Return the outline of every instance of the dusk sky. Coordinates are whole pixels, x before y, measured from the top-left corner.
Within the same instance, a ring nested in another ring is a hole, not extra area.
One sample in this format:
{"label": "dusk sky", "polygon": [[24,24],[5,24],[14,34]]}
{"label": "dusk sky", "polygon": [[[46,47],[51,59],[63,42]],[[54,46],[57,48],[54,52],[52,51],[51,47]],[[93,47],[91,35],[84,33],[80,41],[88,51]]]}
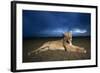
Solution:
{"label": "dusk sky", "polygon": [[22,15],[23,19],[23,37],[38,37],[36,36],[41,37],[57,37],[62,36],[64,32],[72,32],[73,36],[90,36],[91,23],[90,18],[91,20],[91,15],[88,13],[83,13],[67,12],[61,12],[45,11],[39,11],[27,10],[23,10],[23,17]]}

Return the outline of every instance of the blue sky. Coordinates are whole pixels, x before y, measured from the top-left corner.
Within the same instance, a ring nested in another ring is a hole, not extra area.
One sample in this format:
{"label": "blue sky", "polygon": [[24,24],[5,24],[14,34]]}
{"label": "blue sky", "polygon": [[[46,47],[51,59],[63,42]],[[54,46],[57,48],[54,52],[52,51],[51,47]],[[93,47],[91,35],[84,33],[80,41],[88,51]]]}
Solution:
{"label": "blue sky", "polygon": [[91,23],[90,18],[91,20],[91,15],[88,13],[83,13],[67,12],[61,12],[45,11],[41,11],[27,10],[23,10],[23,37],[38,37],[36,36],[41,37],[57,37],[62,36],[64,32],[72,32],[73,36],[90,36]]}

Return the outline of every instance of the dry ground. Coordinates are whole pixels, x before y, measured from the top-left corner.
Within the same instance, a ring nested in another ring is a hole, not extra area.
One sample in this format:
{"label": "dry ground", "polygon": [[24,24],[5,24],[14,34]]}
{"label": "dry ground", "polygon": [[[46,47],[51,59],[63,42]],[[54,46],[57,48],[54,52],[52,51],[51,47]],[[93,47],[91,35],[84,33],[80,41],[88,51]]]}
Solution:
{"label": "dry ground", "polygon": [[24,39],[23,42],[23,61],[24,63],[29,62],[37,62],[52,61],[61,61],[68,60],[66,61],[73,60],[79,60],[90,59],[91,58],[90,53],[91,55],[90,51],[91,49],[90,45],[91,47],[90,42],[90,38],[88,37],[74,37],[72,43],[73,41],[73,44],[78,46],[83,47],[87,50],[87,53],[86,54],[78,53],[71,53],[70,51],[70,53],[63,51],[49,51],[51,50],[43,52],[42,52],[38,54],[33,54],[30,56],[27,55],[27,53],[38,48],[42,45],[43,45],[44,42],[57,40],[62,39],[60,38],[32,38]]}

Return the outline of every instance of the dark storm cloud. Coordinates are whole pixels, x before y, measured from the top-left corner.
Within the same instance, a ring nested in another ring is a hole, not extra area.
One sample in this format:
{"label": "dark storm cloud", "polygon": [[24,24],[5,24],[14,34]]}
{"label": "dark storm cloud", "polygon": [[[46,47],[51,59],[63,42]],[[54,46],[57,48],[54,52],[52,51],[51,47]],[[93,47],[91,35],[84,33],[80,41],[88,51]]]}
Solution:
{"label": "dark storm cloud", "polygon": [[82,13],[66,12],[59,12],[43,11],[35,11],[27,10],[23,10],[23,36],[26,37],[41,36],[46,36],[44,37],[49,36],[63,36],[61,35],[65,32],[72,32],[74,36],[86,36],[90,35],[90,14],[88,13]]}

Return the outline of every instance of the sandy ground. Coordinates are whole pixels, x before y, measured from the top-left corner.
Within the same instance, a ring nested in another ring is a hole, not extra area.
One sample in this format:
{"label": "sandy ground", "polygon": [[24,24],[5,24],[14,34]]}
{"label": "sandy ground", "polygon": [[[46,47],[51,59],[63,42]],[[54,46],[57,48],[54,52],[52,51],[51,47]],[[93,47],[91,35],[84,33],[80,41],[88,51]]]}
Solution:
{"label": "sandy ground", "polygon": [[90,59],[91,58],[90,54],[91,54],[90,50],[91,52],[90,38],[88,37],[74,37],[72,42],[74,43],[72,44],[83,47],[87,50],[87,53],[86,54],[80,53],[76,53],[61,51],[49,51],[51,50],[43,52],[42,52],[38,54],[34,54],[34,53],[30,56],[28,56],[28,52],[29,52],[38,48],[44,43],[48,41],[57,40],[62,39],[60,38],[31,38],[23,39],[23,61],[24,63],[31,62],[43,62],[47,61],[45,62],[50,61],[61,61],[68,60],[66,61],[75,60],[81,60]]}

